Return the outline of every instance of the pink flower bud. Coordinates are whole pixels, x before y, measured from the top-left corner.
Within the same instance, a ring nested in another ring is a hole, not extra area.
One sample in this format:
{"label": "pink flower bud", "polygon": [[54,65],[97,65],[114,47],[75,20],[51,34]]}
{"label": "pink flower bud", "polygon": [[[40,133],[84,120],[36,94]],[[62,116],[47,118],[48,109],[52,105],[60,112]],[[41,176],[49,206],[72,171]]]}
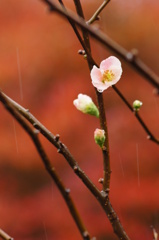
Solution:
{"label": "pink flower bud", "polygon": [[103,145],[105,141],[105,131],[97,128],[94,133],[94,138],[96,143],[101,147],[103,147]]}

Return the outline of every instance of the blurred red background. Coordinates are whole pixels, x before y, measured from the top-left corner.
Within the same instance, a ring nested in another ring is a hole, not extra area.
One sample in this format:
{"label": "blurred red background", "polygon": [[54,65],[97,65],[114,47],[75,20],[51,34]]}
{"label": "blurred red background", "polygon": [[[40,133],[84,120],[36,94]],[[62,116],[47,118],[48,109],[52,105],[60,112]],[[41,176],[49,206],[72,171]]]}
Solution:
{"label": "blurred red background", "polygon": [[[45,4],[37,0],[19,1],[9,1],[1,0],[0,19],[0,87],[5,93],[31,111],[53,134],[60,134],[62,140],[67,146],[81,167],[97,186],[101,189],[98,179],[102,176],[102,156],[99,148],[94,144],[93,132],[99,125],[98,120],[91,116],[87,116],[76,110],[72,103],[79,93],[88,94],[96,101],[94,90],[91,84],[90,77],[86,61],[76,53],[81,48],[71,28],[67,22],[55,13],[50,14]],[[6,111],[1,104],[0,109],[0,129],[1,133],[0,140],[0,227],[17,240],[53,239],[57,240],[66,239],[82,239],[60,194],[45,170],[32,142],[26,133]],[[113,206],[130,238],[135,240],[140,239],[152,239],[152,224],[159,233],[159,194],[158,190],[159,182],[159,156],[158,145],[146,139],[146,133],[130,111],[111,88],[104,92],[104,97],[108,126],[112,174],[110,196]],[[159,30],[158,14],[159,4],[157,0],[146,0],[144,1],[111,1],[101,15],[101,21],[95,24],[103,31],[128,50],[136,47],[139,51],[139,57],[158,74]],[[117,239],[113,232],[109,222],[98,203],[69,167],[65,160],[57,153],[56,149],[41,136],[39,136],[53,164],[67,187],[71,189],[71,194],[91,235],[96,236],[98,240],[109,239]],[[154,135],[159,136],[159,98],[153,94],[153,87],[142,77],[121,60],[123,68],[123,75],[117,86],[131,103],[136,99],[142,100],[143,104],[140,113]],[[96,41],[92,40],[92,53],[98,63],[112,54],[109,50],[101,46]],[[102,1],[87,1],[82,1],[86,18],[89,19]],[[72,1],[67,1],[66,5],[74,11]]]}

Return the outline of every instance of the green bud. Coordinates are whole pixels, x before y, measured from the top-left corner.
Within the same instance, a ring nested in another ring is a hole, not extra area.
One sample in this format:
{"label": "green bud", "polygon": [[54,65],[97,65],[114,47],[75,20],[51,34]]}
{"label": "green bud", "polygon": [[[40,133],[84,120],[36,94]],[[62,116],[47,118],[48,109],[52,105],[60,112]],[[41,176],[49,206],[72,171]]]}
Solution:
{"label": "green bud", "polygon": [[139,111],[139,110],[143,103],[141,101],[137,100],[136,99],[133,103],[133,107],[135,111]]}
{"label": "green bud", "polygon": [[84,113],[89,114],[94,116],[99,117],[99,113],[98,109],[94,103],[93,103],[92,99],[88,96],[83,94],[79,94],[78,97],[78,99],[75,99],[73,102],[73,103],[77,109],[83,112]]}

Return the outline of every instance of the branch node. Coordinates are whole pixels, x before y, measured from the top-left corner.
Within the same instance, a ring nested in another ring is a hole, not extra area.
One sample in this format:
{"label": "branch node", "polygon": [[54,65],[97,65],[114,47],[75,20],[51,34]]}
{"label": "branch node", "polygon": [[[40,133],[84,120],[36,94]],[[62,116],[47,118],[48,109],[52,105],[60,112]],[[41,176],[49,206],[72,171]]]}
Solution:
{"label": "branch node", "polygon": [[60,136],[59,134],[56,134],[55,139],[56,142],[59,142]]}
{"label": "branch node", "polygon": [[64,144],[61,142],[59,142],[59,147],[57,151],[58,153],[62,153],[62,149],[64,148]]}
{"label": "branch node", "polygon": [[110,191],[110,188],[107,188],[105,191],[107,194],[108,195]]}
{"label": "branch node", "polygon": [[78,166],[76,164],[73,168],[74,172],[77,173],[78,171]]}
{"label": "branch node", "polygon": [[108,196],[108,194],[104,191],[102,189],[101,193],[102,197],[107,198]]}
{"label": "branch node", "polygon": [[98,15],[95,20],[97,21],[101,20],[101,17]]}
{"label": "branch node", "polygon": [[60,147],[61,149],[64,148],[64,144],[61,142],[59,142]]}
{"label": "branch node", "polygon": [[40,133],[40,130],[36,129],[34,129],[34,134],[37,135]]}
{"label": "branch node", "polygon": [[88,239],[89,235],[88,231],[84,231],[83,234],[84,239]]}
{"label": "branch node", "polygon": [[57,151],[58,153],[62,153],[61,148],[58,148]]}
{"label": "branch node", "polygon": [[35,122],[34,124],[33,122],[33,127],[38,128],[38,124]]}
{"label": "branch node", "polygon": [[126,58],[129,62],[133,62],[137,56],[138,54],[138,50],[134,48],[135,49],[133,49],[129,52],[126,54]]}
{"label": "branch node", "polygon": [[117,216],[115,212],[113,210],[109,215],[108,213],[109,217],[108,217],[110,221],[111,222],[112,222],[117,219]]}
{"label": "branch node", "polygon": [[104,204],[106,207],[108,204],[109,199],[107,197],[106,200]]}
{"label": "branch node", "polygon": [[78,50],[78,54],[81,55],[85,55],[86,51],[85,53],[85,50],[80,50],[82,49]]}
{"label": "branch node", "polygon": [[102,184],[103,184],[104,180],[103,178],[99,178],[98,182]]}
{"label": "branch node", "polygon": [[70,190],[69,188],[68,188],[65,189],[66,194],[68,194],[69,196]]}

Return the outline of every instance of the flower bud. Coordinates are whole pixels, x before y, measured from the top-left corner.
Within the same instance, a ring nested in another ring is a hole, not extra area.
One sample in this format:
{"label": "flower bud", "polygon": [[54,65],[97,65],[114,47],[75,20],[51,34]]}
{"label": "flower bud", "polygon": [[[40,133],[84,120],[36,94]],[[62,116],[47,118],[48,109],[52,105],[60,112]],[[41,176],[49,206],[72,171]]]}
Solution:
{"label": "flower bud", "polygon": [[99,117],[99,113],[98,109],[94,103],[93,103],[92,99],[88,96],[83,94],[79,94],[78,97],[78,99],[75,99],[73,102],[73,103],[77,109],[83,112],[84,113],[96,116],[97,117]]}
{"label": "flower bud", "polygon": [[94,133],[94,138],[96,143],[102,148],[104,144],[105,140],[105,131],[97,128]]}
{"label": "flower bud", "polygon": [[136,99],[133,103],[133,107],[135,111],[139,111],[139,110],[143,103],[141,101],[137,100]]}

